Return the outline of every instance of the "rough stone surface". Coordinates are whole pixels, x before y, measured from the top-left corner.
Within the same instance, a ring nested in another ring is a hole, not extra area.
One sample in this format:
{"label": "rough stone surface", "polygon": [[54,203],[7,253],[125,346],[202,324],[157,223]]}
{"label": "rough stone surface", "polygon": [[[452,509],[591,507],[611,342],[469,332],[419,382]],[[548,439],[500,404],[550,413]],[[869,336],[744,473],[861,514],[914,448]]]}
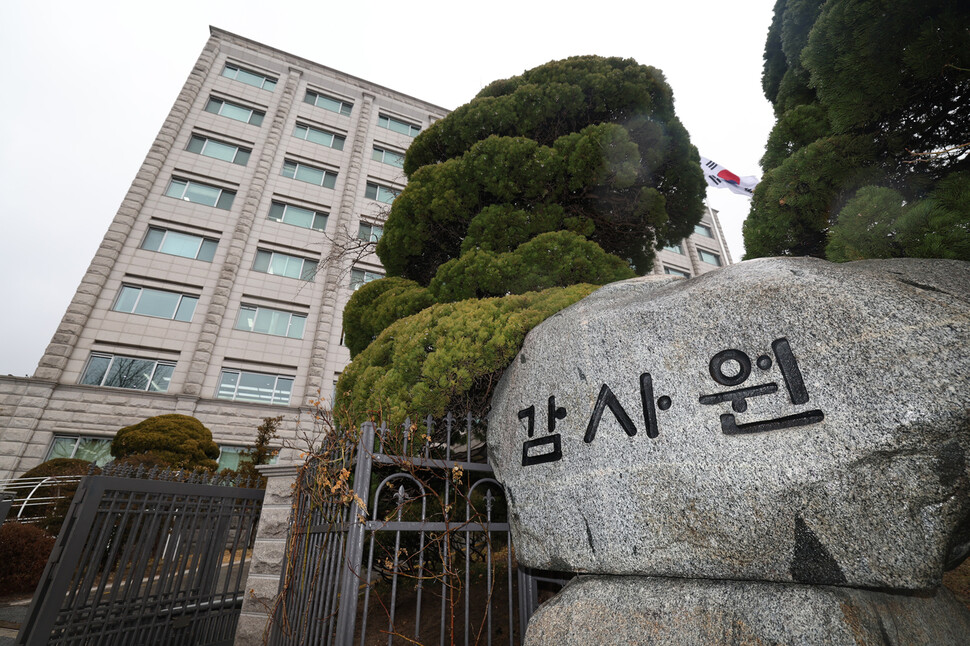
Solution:
{"label": "rough stone surface", "polygon": [[970,635],[970,612],[943,587],[919,593],[893,593],[837,587],[778,583],[622,577],[584,576],[572,580],[558,595],[541,606],[530,620],[524,646],[652,645],[679,646],[748,645],[764,644],[850,646],[910,646],[914,645],[965,646]]}
{"label": "rough stone surface", "polygon": [[[970,446],[970,262],[924,260],[868,261],[837,266],[818,259],[776,259],[744,262],[691,280],[643,278],[608,285],[534,329],[496,391],[489,423],[489,451],[496,475],[507,486],[517,557],[533,568],[612,574],[779,581],[909,589],[938,587],[945,566],[954,566],[966,555],[970,538],[970,474],[966,455]],[[761,387],[735,405],[722,394],[747,387]],[[745,358],[751,363],[748,379],[733,384]],[[534,444],[526,445],[531,406]],[[656,419],[655,433],[649,430],[644,409]]]}

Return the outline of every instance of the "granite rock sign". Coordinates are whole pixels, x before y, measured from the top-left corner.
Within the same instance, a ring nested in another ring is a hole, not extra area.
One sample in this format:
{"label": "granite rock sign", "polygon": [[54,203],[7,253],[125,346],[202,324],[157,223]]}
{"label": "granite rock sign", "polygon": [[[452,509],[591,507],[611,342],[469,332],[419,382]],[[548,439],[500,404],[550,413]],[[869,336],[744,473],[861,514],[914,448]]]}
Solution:
{"label": "granite rock sign", "polygon": [[[528,567],[584,573],[538,613],[530,626],[527,644],[564,643],[551,619],[614,595],[614,602],[589,611],[598,618],[621,612],[629,625],[663,626],[666,643],[742,643],[747,637],[778,641],[777,625],[790,626],[793,641],[855,644],[852,630],[875,631],[895,615],[886,643],[947,643],[946,634],[962,645],[970,633],[970,614],[940,587],[943,571],[960,563],[970,550],[970,262],[905,259],[836,264],[814,259],[777,258],[745,262],[691,280],[647,277],[607,285],[534,329],[493,397],[488,444],[496,475],[507,487],[517,558]],[[716,641],[692,641],[699,627],[738,621],[753,633]],[[799,605],[843,608],[842,615],[811,626],[798,619]],[[772,633],[759,618],[767,606],[778,607]],[[689,578],[688,601],[675,612],[677,589]],[[926,612],[934,615],[932,641],[921,642]],[[622,638],[623,643],[658,643],[645,631],[641,639]],[[763,600],[751,606],[732,601],[746,596]],[[590,635],[565,643],[589,643]]]}

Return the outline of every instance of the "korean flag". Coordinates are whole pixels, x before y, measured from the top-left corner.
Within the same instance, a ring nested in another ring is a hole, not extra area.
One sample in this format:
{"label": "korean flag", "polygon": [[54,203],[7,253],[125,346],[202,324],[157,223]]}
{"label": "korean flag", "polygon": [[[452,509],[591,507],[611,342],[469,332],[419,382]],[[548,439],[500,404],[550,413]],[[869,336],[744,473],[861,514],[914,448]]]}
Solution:
{"label": "korean flag", "polygon": [[758,182],[758,178],[753,176],[739,176],[728,170],[722,166],[706,158],[701,157],[701,166],[704,173],[708,185],[717,188],[726,188],[735,193],[747,196],[749,198],[753,196],[753,191]]}

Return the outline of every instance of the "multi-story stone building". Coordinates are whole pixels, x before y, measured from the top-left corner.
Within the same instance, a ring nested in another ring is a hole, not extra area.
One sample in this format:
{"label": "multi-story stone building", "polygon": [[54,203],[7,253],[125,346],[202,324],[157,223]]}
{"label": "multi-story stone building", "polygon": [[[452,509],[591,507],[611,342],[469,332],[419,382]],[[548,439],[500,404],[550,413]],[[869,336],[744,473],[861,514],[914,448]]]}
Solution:
{"label": "multi-story stone building", "polygon": [[[388,205],[403,187],[402,156],[416,134],[447,113],[446,109],[212,27],[210,37],[145,159],[32,378],[0,377],[0,478],[16,475],[52,456],[108,460],[107,446],[116,429],[156,414],[177,413],[195,416],[210,428],[223,450],[222,464],[231,466],[263,417],[284,414],[283,433],[292,439],[311,399],[328,400],[350,354],[342,344],[341,313],[354,288],[383,274],[372,244],[380,235]],[[715,213],[709,210],[692,238],[659,253],[655,272],[694,275],[731,262]],[[292,460],[295,449],[281,456]]]}

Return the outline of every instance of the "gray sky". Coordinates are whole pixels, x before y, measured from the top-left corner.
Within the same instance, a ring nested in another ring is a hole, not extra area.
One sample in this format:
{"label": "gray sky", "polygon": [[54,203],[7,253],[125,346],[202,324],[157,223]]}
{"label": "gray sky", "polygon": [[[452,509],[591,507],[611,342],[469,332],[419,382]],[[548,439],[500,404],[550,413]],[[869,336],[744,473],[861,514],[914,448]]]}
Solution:
{"label": "gray sky", "polygon": [[[110,2],[102,0],[0,0],[0,69],[3,89],[0,110],[0,291],[0,374],[32,374],[133,178],[208,37],[212,25],[450,109],[469,101],[484,85],[555,59],[587,54],[628,57],[662,69],[674,92],[676,110],[700,153],[740,175],[761,175],[758,164],[774,117],[760,87],[763,49],[774,0],[722,1],[586,3],[494,0],[478,4],[428,0],[418,3],[361,0],[357,2],[227,1]],[[748,211],[749,200],[726,190],[708,189],[709,203],[719,212],[735,262],[742,254],[741,224]]]}

